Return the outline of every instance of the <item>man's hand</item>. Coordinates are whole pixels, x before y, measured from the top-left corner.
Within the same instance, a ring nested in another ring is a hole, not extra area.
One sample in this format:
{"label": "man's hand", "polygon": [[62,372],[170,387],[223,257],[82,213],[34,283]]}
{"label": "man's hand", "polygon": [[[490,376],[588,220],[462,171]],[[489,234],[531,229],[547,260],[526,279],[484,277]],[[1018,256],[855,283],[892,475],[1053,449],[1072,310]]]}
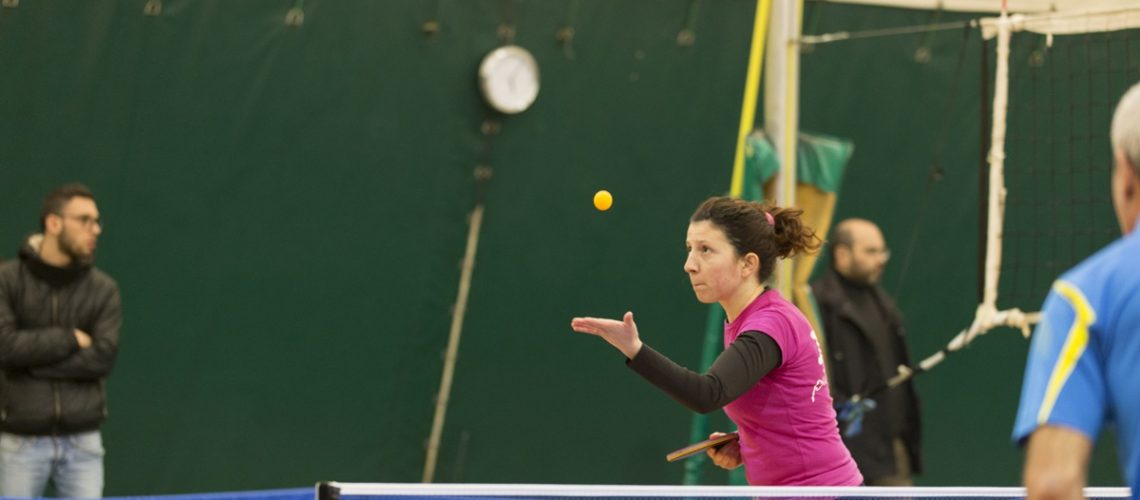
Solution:
{"label": "man's hand", "polygon": [[87,333],[78,329],[74,329],[74,335],[78,344],[81,349],[90,347],[92,345],[92,341],[91,336]]}

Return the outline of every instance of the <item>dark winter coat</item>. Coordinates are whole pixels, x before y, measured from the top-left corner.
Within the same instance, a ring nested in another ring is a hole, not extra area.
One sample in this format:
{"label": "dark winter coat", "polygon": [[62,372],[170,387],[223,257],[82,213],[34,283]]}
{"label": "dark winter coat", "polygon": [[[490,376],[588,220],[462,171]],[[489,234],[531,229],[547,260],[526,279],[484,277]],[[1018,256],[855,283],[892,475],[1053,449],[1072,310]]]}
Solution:
{"label": "dark winter coat", "polygon": [[[868,320],[862,319],[864,314],[877,314],[879,311],[858,311],[848,299],[836,270],[832,269],[811,285],[816,299],[825,336],[832,396],[837,404],[847,401],[855,394],[863,395],[885,384],[878,356],[868,335]],[[912,473],[922,472],[921,449],[921,429],[919,401],[912,383],[908,381],[891,390],[904,392],[900,400],[904,401],[901,431],[896,437],[885,425],[885,415],[879,410],[868,411],[864,417],[862,432],[852,437],[844,436],[844,440],[863,474],[868,480],[893,475],[896,470],[893,443],[895,437],[901,438],[907,446]],[[903,364],[910,365],[901,315],[894,303],[879,286],[875,286],[873,290],[886,314],[885,322],[889,325],[888,337],[895,342],[893,349],[901,355]]]}
{"label": "dark winter coat", "polygon": [[[105,379],[112,370],[118,351],[121,320],[120,294],[116,282],[106,274],[88,264],[75,264],[66,268],[54,267],[42,261],[37,253],[38,241],[34,235],[21,249],[19,259],[0,263],[0,431],[28,435],[70,434],[98,429],[107,414]],[[75,337],[74,329],[85,331],[92,339],[91,346],[81,349]]]}

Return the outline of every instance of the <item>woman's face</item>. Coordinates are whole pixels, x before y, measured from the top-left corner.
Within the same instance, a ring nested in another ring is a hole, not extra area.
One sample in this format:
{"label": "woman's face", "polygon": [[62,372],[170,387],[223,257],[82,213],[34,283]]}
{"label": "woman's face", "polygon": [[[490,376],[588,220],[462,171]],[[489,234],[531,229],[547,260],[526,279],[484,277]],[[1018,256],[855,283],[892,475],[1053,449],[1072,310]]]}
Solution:
{"label": "woman's face", "polygon": [[732,296],[751,274],[745,270],[745,261],[739,256],[722,229],[708,220],[691,223],[687,231],[686,246],[688,252],[684,268],[689,277],[698,300],[703,303],[714,303]]}

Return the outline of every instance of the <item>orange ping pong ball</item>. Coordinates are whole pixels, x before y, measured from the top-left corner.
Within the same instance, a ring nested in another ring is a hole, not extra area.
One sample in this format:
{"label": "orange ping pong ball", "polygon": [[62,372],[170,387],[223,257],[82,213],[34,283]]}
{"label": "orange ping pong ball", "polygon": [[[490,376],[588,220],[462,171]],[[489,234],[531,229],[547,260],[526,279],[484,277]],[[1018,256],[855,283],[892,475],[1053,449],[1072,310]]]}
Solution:
{"label": "orange ping pong ball", "polygon": [[609,191],[605,190],[599,190],[594,194],[593,202],[596,209],[600,211],[607,211],[613,205],[613,197]]}

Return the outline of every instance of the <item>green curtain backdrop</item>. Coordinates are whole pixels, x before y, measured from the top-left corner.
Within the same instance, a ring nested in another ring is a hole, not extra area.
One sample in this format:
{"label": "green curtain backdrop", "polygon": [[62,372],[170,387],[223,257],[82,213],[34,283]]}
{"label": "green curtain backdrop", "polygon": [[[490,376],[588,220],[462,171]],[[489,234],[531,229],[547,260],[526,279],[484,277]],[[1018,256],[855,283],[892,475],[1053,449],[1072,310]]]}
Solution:
{"label": "green curtain backdrop", "polygon": [[[25,0],[0,12],[0,255],[12,259],[23,236],[36,230],[39,202],[53,185],[78,179],[95,189],[106,223],[98,261],[123,287],[125,318],[119,363],[109,382],[111,416],[105,426],[109,496],[307,486],[318,480],[415,482],[420,478],[462,259],[478,164],[492,169],[484,196],[486,211],[437,474],[438,481],[493,482],[678,484],[684,469],[663,456],[688,441],[690,414],[626,369],[619,354],[602,341],[570,332],[570,316],[636,313],[644,340],[683,364],[696,366],[707,308],[695,302],[682,268],[687,217],[699,201],[728,187],[755,1],[745,0],[388,0],[384,2],[163,0],[161,16],[145,16],[142,1]],[[802,128],[850,138],[858,146],[840,192],[840,213],[878,219],[895,247],[908,232],[923,184],[958,45],[957,35],[938,34],[929,65],[907,63],[914,39],[835,44],[803,57]],[[927,412],[927,485],[1016,484],[1020,454],[1006,441],[1026,342],[1000,334],[919,382]],[[955,107],[951,170],[932,193],[938,212],[917,240],[920,259],[896,294],[911,326],[915,353],[927,353],[964,324],[972,314],[978,121],[970,105]],[[514,26],[514,42],[531,50],[541,67],[542,89],[533,108],[517,116],[497,116],[482,103],[474,77],[481,57],[499,45],[501,24]],[[819,29],[883,26],[920,22],[921,13],[809,4]],[[615,194],[614,208],[604,214],[591,208],[591,196],[602,187]],[[286,25],[286,12],[296,4],[306,12],[302,26]],[[977,101],[976,77],[958,93],[963,103]],[[692,46],[677,43],[686,26],[696,34]],[[568,44],[555,36],[568,25],[574,32]],[[426,21],[438,21],[439,32],[424,33]]]}

